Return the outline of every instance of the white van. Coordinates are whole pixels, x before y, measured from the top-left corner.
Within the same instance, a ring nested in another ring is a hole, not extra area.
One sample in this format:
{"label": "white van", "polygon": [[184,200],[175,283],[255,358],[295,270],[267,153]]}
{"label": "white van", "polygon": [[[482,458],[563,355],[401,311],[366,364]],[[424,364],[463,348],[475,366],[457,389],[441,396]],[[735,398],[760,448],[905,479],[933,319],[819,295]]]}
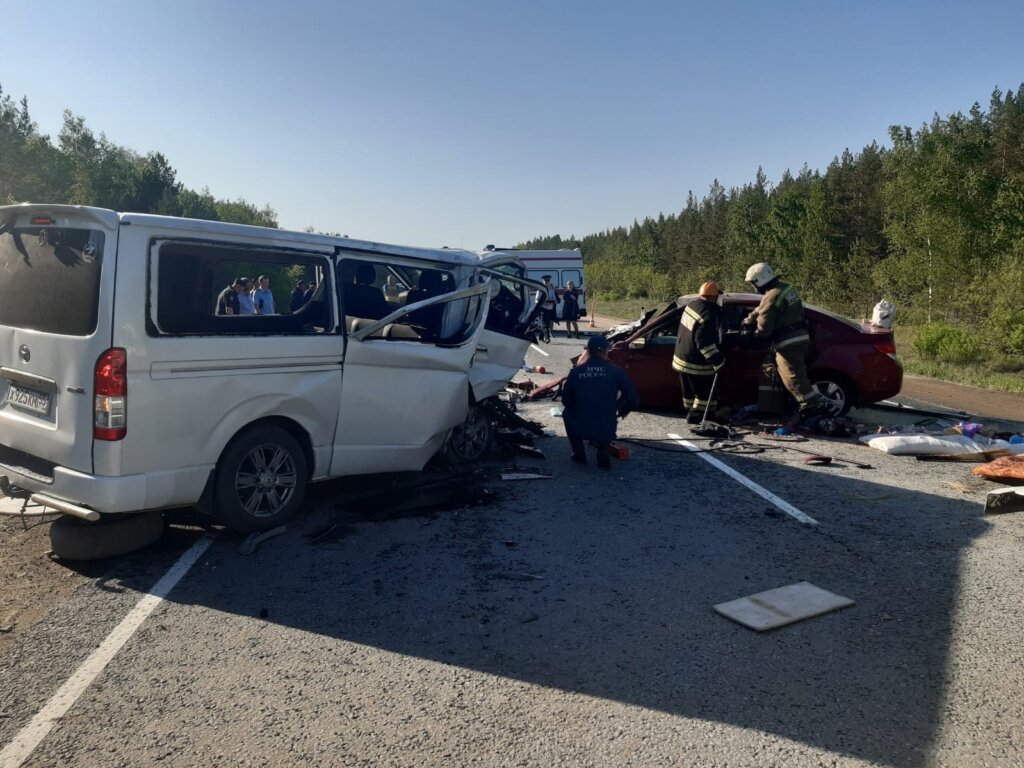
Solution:
{"label": "white van", "polygon": [[[570,280],[579,292],[579,305],[581,316],[586,316],[586,295],[581,250],[576,249],[540,250],[510,249],[493,249],[495,253],[500,252],[513,256],[525,266],[527,277],[540,283],[544,275],[551,275],[552,281],[559,295],[563,294]],[[556,309],[557,318],[561,319],[564,303],[559,302]]]}
{"label": "white van", "polygon": [[[0,206],[0,487],[24,489],[36,503],[80,518],[191,505],[214,512],[225,525],[242,532],[272,528],[296,511],[308,482],[344,475],[421,469],[465,418],[475,398],[469,376],[485,330],[490,292],[498,293],[477,254],[446,249],[427,250],[247,226],[128,213],[79,206],[33,205]],[[275,313],[249,314],[245,278],[269,277]],[[496,345],[525,349],[529,341],[510,330],[495,337]],[[298,281],[315,284],[304,293]]]}

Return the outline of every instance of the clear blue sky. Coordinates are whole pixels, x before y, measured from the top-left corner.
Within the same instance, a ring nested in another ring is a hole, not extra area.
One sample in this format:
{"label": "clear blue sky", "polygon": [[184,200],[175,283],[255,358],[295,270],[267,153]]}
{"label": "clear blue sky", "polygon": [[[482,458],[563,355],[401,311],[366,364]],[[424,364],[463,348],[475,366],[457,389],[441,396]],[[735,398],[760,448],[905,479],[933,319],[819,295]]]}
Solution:
{"label": "clear blue sky", "polygon": [[275,208],[283,227],[336,231],[356,237],[417,245],[508,245],[544,234],[581,235],[683,208],[688,190],[702,197],[715,177],[728,188],[751,180],[760,164],[774,183],[786,168],[823,168],[847,146],[855,152],[873,140],[886,144],[890,124],[922,125],[936,112],[967,111],[975,100],[986,105],[993,88],[1016,89],[1024,79],[1024,1],[975,1],[629,2],[534,0],[368,0],[357,2],[176,0],[172,2],[52,0],[4,3],[0,85],[15,98],[28,95],[31,113],[43,131],[56,138],[64,108],[84,117],[90,129],[139,152],[164,152],[185,185]]}

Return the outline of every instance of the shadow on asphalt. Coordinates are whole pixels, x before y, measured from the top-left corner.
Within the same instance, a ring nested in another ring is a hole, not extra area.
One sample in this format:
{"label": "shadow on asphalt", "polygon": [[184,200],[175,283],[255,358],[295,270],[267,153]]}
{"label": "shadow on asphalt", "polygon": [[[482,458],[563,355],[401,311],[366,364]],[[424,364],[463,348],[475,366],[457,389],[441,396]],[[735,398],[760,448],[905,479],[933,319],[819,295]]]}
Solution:
{"label": "shadow on asphalt", "polygon": [[[725,461],[819,519],[820,529],[804,527],[693,457],[647,452],[611,475],[565,466],[558,482],[504,485],[512,495],[500,508],[462,509],[410,517],[331,507],[344,485],[319,485],[317,510],[249,557],[239,555],[236,540],[224,540],[203,559],[216,568],[197,568],[168,598],[354,643],[678,715],[769,732],[824,749],[890,765],[924,766],[944,712],[944,684],[962,551],[987,528],[978,504],[872,483],[871,473],[847,467],[818,472],[732,455]],[[755,633],[713,613],[713,604],[804,579],[857,601],[851,608],[767,633]],[[610,490],[627,473],[632,492],[615,501]],[[315,539],[333,524],[339,535]]]}

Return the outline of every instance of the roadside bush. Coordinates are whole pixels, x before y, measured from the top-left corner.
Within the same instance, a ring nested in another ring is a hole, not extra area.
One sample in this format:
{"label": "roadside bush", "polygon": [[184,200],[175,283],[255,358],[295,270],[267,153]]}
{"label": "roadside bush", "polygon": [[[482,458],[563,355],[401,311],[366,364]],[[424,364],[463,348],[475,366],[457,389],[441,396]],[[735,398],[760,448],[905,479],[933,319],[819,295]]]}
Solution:
{"label": "roadside bush", "polygon": [[912,345],[915,351],[924,359],[947,363],[966,364],[978,361],[982,356],[980,347],[977,341],[962,330],[945,323],[940,322],[926,325],[920,329]]}
{"label": "roadside bush", "polygon": [[1011,355],[1024,355],[1024,319],[1018,323],[1010,326],[1005,334],[1003,348],[1007,350]]}

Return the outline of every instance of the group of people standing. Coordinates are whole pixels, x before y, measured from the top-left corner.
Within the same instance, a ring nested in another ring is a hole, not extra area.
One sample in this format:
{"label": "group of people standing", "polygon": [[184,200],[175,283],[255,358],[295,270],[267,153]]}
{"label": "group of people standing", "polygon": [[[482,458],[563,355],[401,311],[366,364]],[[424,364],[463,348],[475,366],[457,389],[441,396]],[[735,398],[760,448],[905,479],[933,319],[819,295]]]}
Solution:
{"label": "group of people standing", "polygon": [[[743,319],[740,329],[740,344],[755,339],[770,340],[781,381],[796,401],[801,419],[826,415],[828,410],[823,398],[810,382],[806,360],[810,339],[801,298],[794,287],[780,280],[770,265],[758,262],[749,268],[744,278],[762,297],[758,306]],[[617,420],[640,405],[637,392],[625,371],[607,360],[607,337],[595,334],[587,341],[588,358],[570,371],[562,390],[564,423],[574,463],[586,464],[584,441],[590,441],[597,446],[597,464],[603,468],[610,468],[609,451],[616,434]],[[698,298],[685,305],[680,320],[671,367],[679,373],[686,421],[690,424],[699,424],[717,408],[715,392],[718,376],[727,363],[722,348],[721,290],[716,282],[707,282],[700,286]]]}
{"label": "group of people standing", "polygon": [[562,303],[562,321],[566,323],[567,338],[580,338],[578,322],[581,315],[580,304],[581,291],[575,286],[573,281],[568,281],[564,290],[560,293],[551,281],[552,275],[542,275],[544,287],[536,293],[536,301],[541,305],[542,311],[543,334],[541,340],[550,344],[552,328],[557,320],[557,306]]}
{"label": "group of people standing", "polygon": [[247,277],[238,277],[218,295],[215,314],[220,315],[275,315],[274,297],[270,288],[269,279],[265,276],[260,276],[255,283]]}

